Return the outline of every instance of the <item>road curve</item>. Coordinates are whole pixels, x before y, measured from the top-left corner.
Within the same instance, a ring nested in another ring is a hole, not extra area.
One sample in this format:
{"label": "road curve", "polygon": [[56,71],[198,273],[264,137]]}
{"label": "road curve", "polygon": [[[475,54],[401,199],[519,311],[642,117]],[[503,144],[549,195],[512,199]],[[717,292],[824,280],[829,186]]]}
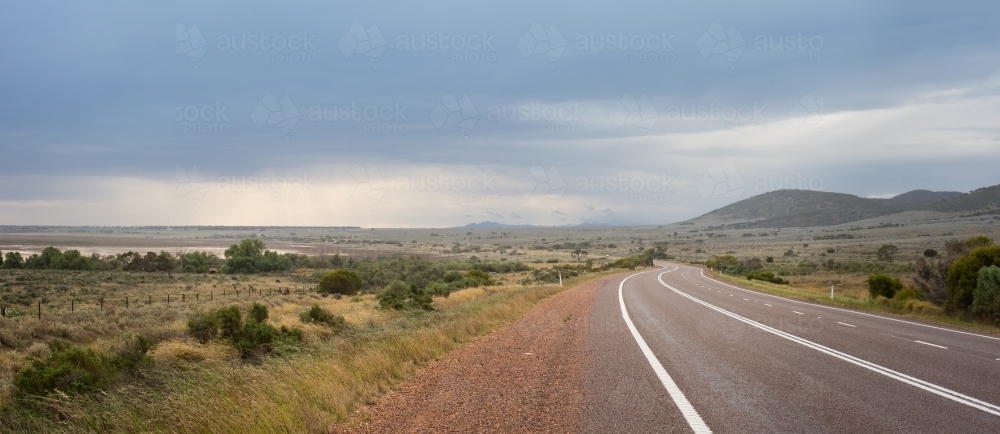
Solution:
{"label": "road curve", "polygon": [[590,432],[1000,432],[1000,338],[913,321],[796,301],[740,288],[706,277],[701,269],[678,264],[664,264],[660,268],[609,281],[595,296],[589,321],[582,429]]}

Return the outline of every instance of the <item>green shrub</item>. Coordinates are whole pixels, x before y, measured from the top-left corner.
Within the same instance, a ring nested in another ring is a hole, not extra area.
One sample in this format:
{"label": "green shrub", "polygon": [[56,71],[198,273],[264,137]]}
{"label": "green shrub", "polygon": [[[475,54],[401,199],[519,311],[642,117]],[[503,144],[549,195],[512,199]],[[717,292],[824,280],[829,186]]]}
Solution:
{"label": "green shrub", "polygon": [[788,284],[789,281],[780,277],[776,276],[771,272],[750,272],[745,275],[748,280],[758,280],[765,281],[777,284]]}
{"label": "green shrub", "polygon": [[242,316],[238,306],[234,305],[228,307],[220,308],[214,315],[218,323],[219,329],[219,335],[224,338],[230,338],[239,332],[242,327]]}
{"label": "green shrub", "polygon": [[923,256],[928,258],[935,257],[939,254],[938,253],[937,251],[933,249],[927,249],[923,252]]}
{"label": "green shrub", "polygon": [[867,283],[871,299],[875,299],[879,296],[885,297],[887,300],[893,298],[897,292],[903,289],[903,285],[899,279],[881,274],[876,274],[869,276]]}
{"label": "green shrub", "polygon": [[17,374],[14,384],[18,393],[23,395],[44,396],[55,390],[71,395],[103,390],[111,386],[117,380],[117,372],[110,357],[88,348],[84,348],[56,341],[50,345],[51,353],[48,358],[34,361],[31,366]]}
{"label": "green shrub", "polygon": [[356,293],[361,289],[363,282],[356,272],[349,270],[336,270],[323,276],[319,284],[318,289],[320,293],[333,294],[352,295]]}
{"label": "green shrub", "polygon": [[250,307],[248,313],[248,320],[252,319],[253,320],[259,323],[265,322],[268,318],[268,311],[265,305],[254,302]]}
{"label": "green shrub", "polygon": [[[945,286],[950,296],[945,306],[948,311],[966,311],[972,303],[980,270],[984,267],[995,265],[1000,266],[1000,246],[977,247],[967,255],[956,260],[949,266]],[[982,239],[975,238],[969,240],[981,244],[987,242],[988,238]]]}
{"label": "green shrub", "polygon": [[[432,282],[424,288],[424,293],[431,296],[438,296],[447,298],[450,294],[452,290],[452,286],[448,284],[440,282]],[[461,283],[461,280],[457,281]]]}
{"label": "green shrub", "polygon": [[1000,324],[1000,267],[994,266],[984,267],[979,270],[976,289],[974,293],[973,302],[970,307],[970,312],[996,324]]}
{"label": "green shrub", "polygon": [[187,324],[188,334],[195,338],[199,343],[206,344],[217,336],[219,331],[219,324],[218,317],[212,313],[195,313],[189,320]]}
{"label": "green shrub", "polygon": [[433,310],[431,305],[432,301],[432,297],[426,294],[414,285],[408,285],[401,281],[394,281],[376,295],[376,297],[382,309],[405,310]]}
{"label": "green shrub", "polygon": [[300,320],[304,323],[311,323],[324,324],[336,329],[341,329],[346,327],[346,319],[341,315],[335,315],[317,305],[313,305],[310,309],[300,314]]}
{"label": "green shrub", "polygon": [[256,358],[271,352],[273,348],[273,344],[279,333],[274,327],[266,323],[260,323],[250,318],[238,332],[231,337],[231,342],[234,348],[238,350],[241,358],[245,359]]}
{"label": "green shrub", "polygon": [[90,348],[84,348],[59,341],[50,344],[50,353],[46,358],[33,360],[32,365],[18,373],[14,380],[15,392],[21,396],[44,396],[56,390],[69,395],[94,392],[108,389],[120,380],[122,374],[135,375],[142,368],[150,365],[153,359],[147,354],[153,347],[153,342],[142,335],[128,338],[123,346],[113,355],[99,353]]}

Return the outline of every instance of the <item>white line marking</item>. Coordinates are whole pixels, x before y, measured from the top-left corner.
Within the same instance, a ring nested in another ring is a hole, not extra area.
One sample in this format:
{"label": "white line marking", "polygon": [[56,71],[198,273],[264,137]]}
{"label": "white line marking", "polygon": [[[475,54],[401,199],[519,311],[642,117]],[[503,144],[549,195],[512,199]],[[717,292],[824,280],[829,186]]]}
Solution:
{"label": "white line marking", "polygon": [[640,273],[635,273],[622,280],[619,286],[618,296],[623,317],[631,333],[647,360],[692,429],[696,433],[712,433],[696,410],[670,376],[643,339],[630,318],[623,299],[623,284],[630,278]]}
{"label": "white line marking", "polygon": [[856,326],[851,324],[840,322],[838,321],[837,323],[842,325],[856,328]]}
{"label": "white line marking", "polygon": [[744,299],[743,300],[748,301],[750,300],[746,298],[742,298]]}
{"label": "white line marking", "polygon": [[899,372],[813,342],[746,318],[713,305],[681,291],[665,283],[662,279],[663,272],[656,277],[662,285],[682,296],[702,305],[735,319],[760,329],[831,356],[867,369],[943,397],[1000,417],[1000,407],[992,404]]}
{"label": "white line marking", "polygon": [[930,346],[945,349],[949,349],[946,347],[930,343],[917,340],[916,340],[913,342],[919,343]]}
{"label": "white line marking", "polygon": [[805,315],[803,313],[796,311],[792,311],[793,313],[801,315]]}
{"label": "white line marking", "polygon": [[772,305],[768,304],[765,303],[765,306],[772,307]]}
{"label": "white line marking", "polygon": [[786,298],[762,292],[749,290],[731,285],[706,276],[703,269],[699,269],[701,272],[701,276],[714,282],[744,291],[751,292],[756,294],[775,298],[790,302],[808,305],[810,306],[823,308],[872,317],[924,327],[979,337],[995,340],[1000,340],[1000,337],[996,337],[957,330],[920,323],[882,316],[846,309],[800,301]]}

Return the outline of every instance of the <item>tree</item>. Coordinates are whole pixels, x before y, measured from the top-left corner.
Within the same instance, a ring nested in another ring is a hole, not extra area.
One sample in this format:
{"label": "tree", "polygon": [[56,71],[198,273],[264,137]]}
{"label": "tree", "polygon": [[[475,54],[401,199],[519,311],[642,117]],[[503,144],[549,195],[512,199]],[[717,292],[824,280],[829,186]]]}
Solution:
{"label": "tree", "polygon": [[877,259],[883,261],[892,262],[895,256],[898,252],[898,247],[894,245],[890,244],[885,244],[880,247],[877,251]]}
{"label": "tree", "polygon": [[974,292],[973,299],[970,309],[972,313],[996,324],[1000,324],[1000,267],[993,265],[988,267],[984,267],[979,270],[977,278],[977,286]]}
{"label": "tree", "polygon": [[24,264],[25,262],[20,252],[7,252],[3,264],[3,268],[8,269],[15,269],[24,268]]}
{"label": "tree", "polygon": [[945,284],[949,297],[945,307],[950,311],[966,311],[973,301],[973,295],[977,285],[977,281],[980,269],[993,265],[1000,265],[1000,246],[990,246],[988,247],[979,247],[973,250],[969,254],[954,261],[949,267]]}
{"label": "tree", "polygon": [[224,253],[226,261],[223,271],[227,273],[249,273],[284,271],[292,269],[292,262],[288,257],[265,249],[264,241],[254,238],[242,239],[239,245],[233,244]]}
{"label": "tree", "polygon": [[588,255],[588,252],[584,250],[577,248],[570,255],[578,261],[576,262],[580,262],[582,258],[583,257]]}
{"label": "tree", "polygon": [[318,291],[321,293],[334,294],[353,295],[362,287],[363,282],[356,272],[349,270],[336,270],[323,276],[319,284]]}
{"label": "tree", "polygon": [[881,274],[875,274],[868,277],[867,284],[869,289],[870,297],[873,299],[880,295],[892,299],[896,293],[903,288],[903,285],[899,279]]}

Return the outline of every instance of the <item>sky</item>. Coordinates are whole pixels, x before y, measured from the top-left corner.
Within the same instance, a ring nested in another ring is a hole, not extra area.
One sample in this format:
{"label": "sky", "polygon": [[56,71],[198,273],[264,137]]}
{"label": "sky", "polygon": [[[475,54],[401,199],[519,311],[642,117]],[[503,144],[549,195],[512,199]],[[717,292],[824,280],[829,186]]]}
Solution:
{"label": "sky", "polygon": [[682,221],[745,198],[775,190],[793,188],[886,197],[916,189],[963,191],[1000,183],[1000,4],[993,2],[850,1],[798,2],[522,2],[288,2],[9,2],[0,23],[0,225],[243,225],[405,227],[449,227],[484,221],[518,225],[651,225]]}

